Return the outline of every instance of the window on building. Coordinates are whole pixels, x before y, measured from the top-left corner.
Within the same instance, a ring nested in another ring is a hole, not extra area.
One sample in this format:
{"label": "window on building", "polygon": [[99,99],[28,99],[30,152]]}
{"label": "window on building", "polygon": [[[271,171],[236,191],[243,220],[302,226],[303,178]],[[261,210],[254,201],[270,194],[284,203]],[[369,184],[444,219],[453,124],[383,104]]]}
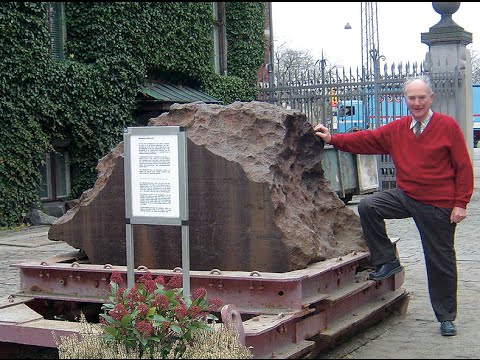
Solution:
{"label": "window on building", "polygon": [[42,176],[42,181],[40,189],[40,196],[42,200],[47,201],[52,200],[52,201],[67,198],[70,192],[70,169],[68,153],[67,151],[55,151],[45,155],[44,161],[39,170]]}
{"label": "window on building", "polygon": [[65,60],[65,51],[66,29],[64,15],[64,2],[48,2],[47,5],[47,25],[49,30],[50,36],[50,52],[53,58],[59,60]]}

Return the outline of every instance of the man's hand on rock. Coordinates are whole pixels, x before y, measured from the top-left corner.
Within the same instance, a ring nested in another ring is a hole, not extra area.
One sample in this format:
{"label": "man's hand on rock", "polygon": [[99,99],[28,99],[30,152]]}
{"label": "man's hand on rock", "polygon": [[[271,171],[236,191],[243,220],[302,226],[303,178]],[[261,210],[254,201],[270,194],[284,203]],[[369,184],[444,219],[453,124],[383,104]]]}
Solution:
{"label": "man's hand on rock", "polygon": [[332,137],[328,129],[328,128],[321,124],[318,124],[314,127],[315,135],[319,137],[326,143],[330,143]]}

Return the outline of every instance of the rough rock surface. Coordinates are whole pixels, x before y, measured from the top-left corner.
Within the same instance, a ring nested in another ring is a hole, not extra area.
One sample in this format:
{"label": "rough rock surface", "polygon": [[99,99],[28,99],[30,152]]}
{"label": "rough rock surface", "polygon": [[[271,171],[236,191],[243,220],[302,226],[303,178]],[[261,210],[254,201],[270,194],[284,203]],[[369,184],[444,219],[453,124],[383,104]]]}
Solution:
{"label": "rough rock surface", "polygon": [[[339,199],[323,176],[322,164],[323,142],[314,133],[304,114],[262,102],[237,102],[227,106],[206,104],[201,102],[172,106],[169,112],[150,120],[149,126],[184,126],[187,130],[190,270],[209,270],[213,269],[245,271],[284,272],[300,269],[311,263],[357,251],[366,251],[358,216]],[[93,188],[83,193],[78,204],[50,226],[49,236],[50,240],[62,240],[74,247],[84,250],[93,264],[126,265],[124,181],[123,166],[123,141],[97,164],[98,178]],[[170,269],[182,266],[181,226],[160,225],[132,225],[134,245],[135,267],[143,265],[149,268]]]}

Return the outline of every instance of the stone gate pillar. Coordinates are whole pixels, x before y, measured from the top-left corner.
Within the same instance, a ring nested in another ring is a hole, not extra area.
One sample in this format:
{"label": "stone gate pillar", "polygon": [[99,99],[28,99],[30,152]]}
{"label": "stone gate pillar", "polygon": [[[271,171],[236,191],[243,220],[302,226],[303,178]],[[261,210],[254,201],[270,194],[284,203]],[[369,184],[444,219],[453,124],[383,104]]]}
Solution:
{"label": "stone gate pillar", "polygon": [[452,16],[460,7],[460,2],[432,2],[433,9],[442,16],[440,21],[430,28],[428,32],[421,34],[421,42],[430,47],[426,57],[426,69],[430,75],[434,86],[435,95],[432,106],[433,110],[448,114],[456,119],[462,130],[473,162],[473,117],[472,110],[472,71],[470,51],[465,47],[472,42],[472,34],[464,29],[453,21]]}

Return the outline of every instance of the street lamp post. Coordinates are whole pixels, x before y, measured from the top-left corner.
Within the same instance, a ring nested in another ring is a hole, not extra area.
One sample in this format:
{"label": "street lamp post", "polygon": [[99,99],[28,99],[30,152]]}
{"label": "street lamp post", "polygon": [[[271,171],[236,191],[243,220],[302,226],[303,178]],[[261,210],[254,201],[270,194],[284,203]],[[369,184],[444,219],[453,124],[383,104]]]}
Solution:
{"label": "street lamp post", "polygon": [[380,127],[380,114],[379,91],[380,69],[380,59],[385,60],[385,55],[379,55],[378,49],[374,48],[370,52],[373,61],[374,71],[373,76],[374,94],[373,94],[375,117],[375,128]]}
{"label": "street lamp post", "polygon": [[327,126],[326,121],[326,116],[325,102],[327,98],[325,91],[326,91],[325,82],[325,64],[326,60],[324,57],[323,52],[323,48],[322,51],[322,57],[321,59],[316,61],[315,66],[319,61],[320,63],[321,84],[321,119],[322,125]]}
{"label": "street lamp post", "polygon": [[[330,93],[326,94],[327,86],[325,85],[326,81],[326,75],[325,71],[327,62],[330,64],[328,75],[331,79],[332,75],[332,71],[337,67],[336,65],[332,67],[328,60],[324,58],[323,49],[322,50],[322,58],[316,61],[315,65],[320,61],[321,84],[321,88],[322,100],[321,104],[322,122],[323,125],[329,128],[332,133],[337,129],[337,96],[336,89],[332,88],[330,89]],[[330,127],[327,123],[327,117],[326,104],[327,100],[331,108],[331,118]]]}

